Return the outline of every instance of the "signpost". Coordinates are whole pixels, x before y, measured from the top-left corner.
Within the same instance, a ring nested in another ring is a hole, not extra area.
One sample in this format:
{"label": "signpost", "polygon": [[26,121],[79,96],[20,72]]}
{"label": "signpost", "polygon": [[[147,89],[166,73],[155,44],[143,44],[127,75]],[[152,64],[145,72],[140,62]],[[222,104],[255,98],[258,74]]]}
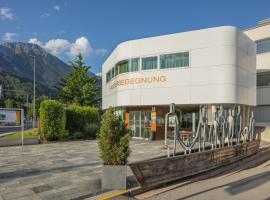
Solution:
{"label": "signpost", "polygon": [[22,133],[21,141],[22,147],[24,144],[24,110],[22,109],[4,108],[0,108],[0,128],[3,127],[3,128],[10,127],[21,127]]}

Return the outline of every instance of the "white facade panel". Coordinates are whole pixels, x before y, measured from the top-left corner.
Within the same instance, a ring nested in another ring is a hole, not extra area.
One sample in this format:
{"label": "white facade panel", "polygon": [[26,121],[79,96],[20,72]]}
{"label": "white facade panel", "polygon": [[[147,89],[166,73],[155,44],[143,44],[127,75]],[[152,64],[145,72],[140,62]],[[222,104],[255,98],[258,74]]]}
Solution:
{"label": "white facade panel", "polygon": [[[128,106],[161,105],[167,105],[171,103],[180,104],[211,104],[234,103],[252,105],[256,105],[256,72],[256,67],[254,63],[256,62],[255,47],[254,43],[240,31],[233,27],[220,27],[194,31],[142,39],[125,42],[118,45],[103,65],[102,71],[103,97],[103,110],[109,107]],[[118,75],[106,83],[106,73],[120,61],[131,58],[141,58],[151,56],[157,56],[170,53],[186,52],[189,51],[189,66],[169,69],[140,70],[137,72],[129,72]]]}

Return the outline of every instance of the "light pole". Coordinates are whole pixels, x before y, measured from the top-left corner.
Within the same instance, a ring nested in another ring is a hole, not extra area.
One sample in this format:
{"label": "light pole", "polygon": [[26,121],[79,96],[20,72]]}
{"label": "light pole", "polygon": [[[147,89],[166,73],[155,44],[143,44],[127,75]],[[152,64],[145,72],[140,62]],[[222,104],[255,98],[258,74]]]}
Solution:
{"label": "light pole", "polygon": [[34,66],[33,70],[34,74],[32,75],[34,75],[33,84],[34,85],[33,88],[33,128],[35,128],[35,120],[36,116],[35,107],[35,100],[36,102],[35,98],[36,94],[35,95],[36,91],[35,92],[36,87],[35,85],[36,79],[35,81],[36,77],[36,61],[35,56],[31,55],[30,56],[34,58]]}

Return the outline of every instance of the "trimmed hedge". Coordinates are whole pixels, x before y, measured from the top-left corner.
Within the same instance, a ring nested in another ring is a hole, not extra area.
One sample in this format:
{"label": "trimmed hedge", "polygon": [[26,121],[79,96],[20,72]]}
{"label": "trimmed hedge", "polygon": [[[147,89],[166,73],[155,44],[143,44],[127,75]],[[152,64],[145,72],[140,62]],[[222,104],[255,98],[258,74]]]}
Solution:
{"label": "trimmed hedge", "polygon": [[69,132],[69,136],[70,138],[79,139],[91,139],[95,138],[100,126],[100,117],[98,109],[93,107],[84,106],[80,106],[73,104],[69,105],[66,109],[66,128]]}
{"label": "trimmed hedge", "polygon": [[65,115],[65,111],[63,105],[59,102],[55,100],[45,100],[41,102],[39,113],[40,111],[40,129],[43,136],[48,140],[58,140],[65,137],[65,121],[66,123]]}

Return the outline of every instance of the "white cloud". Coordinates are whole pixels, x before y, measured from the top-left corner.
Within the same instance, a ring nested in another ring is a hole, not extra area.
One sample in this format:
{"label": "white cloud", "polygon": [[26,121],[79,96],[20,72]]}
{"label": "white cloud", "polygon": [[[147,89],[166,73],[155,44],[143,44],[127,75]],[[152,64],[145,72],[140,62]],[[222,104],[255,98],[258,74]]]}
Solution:
{"label": "white cloud", "polygon": [[60,6],[58,5],[54,5],[53,9],[54,7],[54,10],[59,11],[60,10]]}
{"label": "white cloud", "polygon": [[93,51],[93,50],[87,38],[85,37],[81,37],[77,39],[76,39],[75,43],[73,43],[71,44],[70,53],[73,56],[75,56],[79,54],[80,53],[85,57],[90,55]]}
{"label": "white cloud", "polygon": [[36,45],[43,46],[42,42],[38,41],[38,39],[36,38],[30,38],[28,42],[29,43],[38,44]]}
{"label": "white cloud", "polygon": [[5,41],[13,41],[14,37],[18,35],[17,33],[6,32],[3,36],[2,39]]}
{"label": "white cloud", "polygon": [[101,74],[103,73],[99,72],[94,75],[101,77],[103,75]]}
{"label": "white cloud", "polygon": [[1,7],[0,10],[0,19],[6,20],[4,19],[12,20],[16,18],[15,15],[13,15],[10,8],[6,7]]}
{"label": "white cloud", "polygon": [[53,39],[49,40],[49,41],[45,43],[44,48],[49,50],[52,54],[57,55],[59,55],[66,52],[70,47],[70,42],[64,39]]}
{"label": "white cloud", "polygon": [[99,48],[95,50],[95,55],[102,57],[106,55],[108,52],[108,50],[104,48]]}
{"label": "white cloud", "polygon": [[44,18],[49,17],[51,15],[48,13],[44,13],[39,17]]}
{"label": "white cloud", "polygon": [[51,53],[57,56],[59,56],[65,54],[71,57],[74,57],[80,53],[85,57],[89,56],[93,51],[93,48],[92,48],[90,43],[86,37],[79,37],[74,43],[67,41],[69,40],[61,39],[52,39],[46,42],[42,42],[40,41],[36,38],[30,38],[28,42],[37,44],[45,49]]}

